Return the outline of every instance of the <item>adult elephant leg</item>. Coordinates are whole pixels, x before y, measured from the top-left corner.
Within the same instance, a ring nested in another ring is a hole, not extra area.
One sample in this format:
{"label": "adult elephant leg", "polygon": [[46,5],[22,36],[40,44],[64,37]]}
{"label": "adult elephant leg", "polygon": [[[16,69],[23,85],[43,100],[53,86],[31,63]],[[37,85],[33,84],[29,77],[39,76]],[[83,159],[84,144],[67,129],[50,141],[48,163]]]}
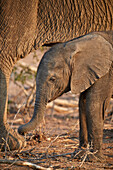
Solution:
{"label": "adult elephant leg", "polygon": [[23,143],[24,139],[24,138],[19,135],[17,134],[19,133],[15,132],[11,127],[10,128],[7,122],[7,111],[8,95],[8,87],[10,74],[9,76],[9,70],[8,70],[4,72],[0,69],[0,124],[1,122],[0,127],[0,149],[3,150],[4,150],[7,145],[8,150],[10,147],[10,150],[17,149],[21,148],[24,142]]}
{"label": "adult elephant leg", "polygon": [[80,147],[83,146],[83,147],[87,147],[88,141],[88,136],[87,127],[86,112],[86,92],[84,92],[80,94],[79,103],[79,120],[80,130],[79,135]]}

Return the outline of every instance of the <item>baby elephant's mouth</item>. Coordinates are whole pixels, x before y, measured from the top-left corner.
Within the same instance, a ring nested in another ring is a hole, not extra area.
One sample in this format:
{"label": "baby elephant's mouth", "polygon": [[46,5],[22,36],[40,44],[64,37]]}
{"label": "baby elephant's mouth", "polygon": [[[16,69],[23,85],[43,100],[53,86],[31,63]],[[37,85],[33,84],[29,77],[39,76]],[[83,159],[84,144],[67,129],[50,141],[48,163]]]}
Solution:
{"label": "baby elephant's mouth", "polygon": [[48,103],[63,95],[65,93],[69,92],[70,90],[70,86],[68,86],[65,90],[60,93],[51,99],[48,100]]}

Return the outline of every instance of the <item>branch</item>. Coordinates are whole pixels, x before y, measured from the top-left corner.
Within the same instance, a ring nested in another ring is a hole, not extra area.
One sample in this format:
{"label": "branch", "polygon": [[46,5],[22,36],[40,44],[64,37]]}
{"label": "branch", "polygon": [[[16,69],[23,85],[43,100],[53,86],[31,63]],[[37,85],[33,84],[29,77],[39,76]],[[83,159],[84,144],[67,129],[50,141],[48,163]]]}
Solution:
{"label": "branch", "polygon": [[22,89],[26,96],[28,96],[28,92],[27,91],[22,84],[21,84],[16,81],[14,82],[14,80],[12,78],[9,80],[13,81],[18,87]]}
{"label": "branch", "polygon": [[51,110],[51,108],[58,112],[69,113],[73,113],[74,110],[78,108],[78,102],[72,100],[68,100],[64,99],[60,98],[62,99],[57,99],[53,101],[55,102],[51,102],[47,104],[47,108],[50,108]]}
{"label": "branch", "polygon": [[30,65],[25,63],[26,62],[20,61],[22,62],[18,62],[18,66],[23,67],[21,68],[26,68],[27,67],[34,73],[36,73],[37,69],[37,67],[33,66]]}
{"label": "branch", "polygon": [[52,170],[52,168],[45,168],[35,164],[28,162],[22,161],[8,160],[4,160],[0,159],[0,164],[10,164],[20,166],[25,166],[37,169],[38,170]]}
{"label": "branch", "polygon": [[71,100],[68,100],[60,98],[61,99],[57,99],[54,101],[56,105],[67,107],[78,107],[78,102],[75,101],[70,99]]}
{"label": "branch", "polygon": [[27,98],[26,103],[27,108],[29,106],[31,101],[33,97],[33,95],[36,90],[36,84],[34,84],[30,93]]}
{"label": "branch", "polygon": [[48,150],[52,144],[54,142],[58,139],[60,135],[59,135],[52,141],[51,142],[47,148],[46,151],[47,154]]}
{"label": "branch", "polygon": [[[63,113],[73,113],[73,109],[72,108],[60,107],[60,106],[54,105],[54,107],[53,107],[53,103],[52,102],[48,104],[47,104],[47,108],[50,108],[50,109],[53,108],[54,110],[58,112],[63,112]],[[55,104],[55,103],[54,103]]]}

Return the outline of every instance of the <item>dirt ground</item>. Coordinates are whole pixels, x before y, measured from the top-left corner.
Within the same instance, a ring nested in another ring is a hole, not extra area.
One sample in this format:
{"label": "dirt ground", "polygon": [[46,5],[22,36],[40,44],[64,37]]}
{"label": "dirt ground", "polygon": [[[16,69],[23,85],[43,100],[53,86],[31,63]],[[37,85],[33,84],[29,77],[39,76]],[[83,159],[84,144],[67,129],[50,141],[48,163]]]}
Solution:
{"label": "dirt ground", "polygon": [[[109,109],[106,112],[106,117],[104,125],[103,148],[103,152],[105,156],[107,156],[106,162],[102,163],[98,162],[93,162],[95,163],[85,161],[87,157],[83,157],[80,159],[74,155],[81,151],[78,147],[79,145],[79,124],[78,105],[77,107],[79,95],[74,95],[70,93],[65,94],[59,98],[61,101],[74,102],[76,103],[75,106],[71,106],[60,104],[58,104],[56,108],[54,102],[49,105],[46,110],[45,116],[45,120],[43,122],[41,127],[34,130],[30,132],[26,135],[26,139],[27,145],[19,151],[10,151],[0,152],[0,159],[7,160],[11,160],[14,162],[11,164],[6,164],[0,163],[0,169],[8,169],[17,170],[21,168],[21,170],[28,169],[33,169],[26,166],[20,166],[14,165],[16,161],[26,162],[30,162],[34,164],[45,168],[58,169],[89,169],[93,170],[98,169],[113,169],[113,115],[112,110],[113,104],[113,100],[111,100]],[[26,101],[26,97],[21,91],[20,87],[16,86],[11,80],[9,90],[9,99],[10,101],[8,109],[8,122],[12,128],[16,129],[22,124],[29,121],[31,119],[33,112],[33,104],[29,107],[25,108],[23,103]],[[31,65],[36,66],[39,64],[32,62],[32,58],[31,55],[27,58],[23,60]],[[40,59],[43,53],[40,51],[36,51]]]}

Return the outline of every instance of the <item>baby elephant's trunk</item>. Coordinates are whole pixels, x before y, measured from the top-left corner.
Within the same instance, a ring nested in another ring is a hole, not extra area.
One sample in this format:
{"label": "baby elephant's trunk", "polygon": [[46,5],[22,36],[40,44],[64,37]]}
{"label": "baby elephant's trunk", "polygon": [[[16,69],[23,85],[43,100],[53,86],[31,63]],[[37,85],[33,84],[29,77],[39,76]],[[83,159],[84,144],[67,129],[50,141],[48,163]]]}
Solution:
{"label": "baby elephant's trunk", "polygon": [[32,118],[29,122],[25,124],[20,126],[18,130],[19,134],[23,135],[29,131],[33,130],[42,122],[44,114],[46,107],[46,105],[44,101],[42,102],[41,103],[39,99],[38,101],[36,100],[34,109],[34,113]]}

